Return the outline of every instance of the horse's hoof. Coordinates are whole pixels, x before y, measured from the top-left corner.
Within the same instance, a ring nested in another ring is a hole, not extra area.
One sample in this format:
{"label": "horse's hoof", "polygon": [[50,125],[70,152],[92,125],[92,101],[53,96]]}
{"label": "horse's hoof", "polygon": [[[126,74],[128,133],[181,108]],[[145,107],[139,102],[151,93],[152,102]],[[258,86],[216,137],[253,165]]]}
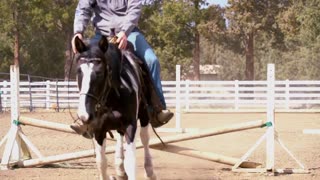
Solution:
{"label": "horse's hoof", "polygon": [[154,172],[152,175],[153,176],[148,177],[145,173],[145,179],[148,180],[156,180],[157,178]]}

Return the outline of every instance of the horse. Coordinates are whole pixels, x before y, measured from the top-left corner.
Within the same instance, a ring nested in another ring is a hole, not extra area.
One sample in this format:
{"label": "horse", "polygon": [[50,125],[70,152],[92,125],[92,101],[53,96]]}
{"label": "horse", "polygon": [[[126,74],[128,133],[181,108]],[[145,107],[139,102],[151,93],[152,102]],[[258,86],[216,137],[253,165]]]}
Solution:
{"label": "horse", "polygon": [[[78,52],[76,56],[77,71],[76,75],[80,94],[77,114],[81,121],[89,127],[88,129],[93,135],[94,146],[96,155],[96,164],[99,172],[100,178],[105,180],[113,177],[107,175],[107,160],[105,155],[106,137],[106,133],[116,129],[118,133],[115,154],[115,165],[116,175],[121,179],[136,179],[136,173],[135,136],[138,120],[141,126],[140,133],[141,141],[144,147],[144,161],[145,175],[146,179],[156,179],[149,147],[149,140],[150,138],[148,128],[150,127],[149,123],[150,115],[148,111],[148,103],[146,99],[150,99],[150,94],[147,90],[147,86],[144,82],[139,59],[130,50],[119,50],[115,44],[108,42],[108,37],[102,36],[98,42],[92,43],[87,43],[76,37],[75,40],[75,47]],[[126,140],[126,149],[124,153],[123,141],[124,136]]]}

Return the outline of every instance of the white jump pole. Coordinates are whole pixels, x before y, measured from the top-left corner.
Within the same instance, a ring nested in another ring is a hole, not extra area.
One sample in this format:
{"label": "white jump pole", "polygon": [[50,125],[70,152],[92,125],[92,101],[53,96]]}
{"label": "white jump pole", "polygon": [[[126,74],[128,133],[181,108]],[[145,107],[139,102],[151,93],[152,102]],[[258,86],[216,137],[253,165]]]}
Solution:
{"label": "white jump pole", "polygon": [[[32,118],[21,116],[19,117],[18,123],[22,125],[27,125],[35,127],[41,128],[58,131],[67,133],[76,134],[78,134],[69,126],[71,125],[68,125],[60,123],[46,121]],[[108,138],[106,139],[113,141],[114,141],[114,139]]]}
{"label": "white jump pole", "polygon": [[314,134],[319,135],[320,133],[320,129],[304,129],[303,132],[303,134]]}
{"label": "white jump pole", "polygon": [[[178,134],[173,136],[163,137],[162,138],[163,142],[166,143],[173,143],[188,140],[202,138],[217,135],[223,134],[240,131],[252,129],[260,128],[264,126],[266,124],[261,120],[255,120],[257,121],[252,121],[246,122],[223,126],[222,127],[212,128],[205,130],[197,132],[188,133],[184,134]],[[150,146],[160,143],[158,139],[151,139],[150,142]]]}
{"label": "white jump pole", "polygon": [[[195,150],[177,146],[171,145],[170,145],[165,148],[161,148],[161,147],[155,149],[158,149],[162,151],[173,153],[190,157],[194,157],[194,158],[206,160],[224,164],[234,166],[239,160],[239,159],[227,156],[214,153],[210,152],[206,152]],[[244,168],[255,168],[261,166],[261,164],[259,163],[247,161],[245,161],[241,163],[239,167]]]}
{"label": "white jump pole", "polygon": [[23,125],[27,125],[35,127],[42,128],[59,131],[69,133],[77,133],[68,125],[67,125],[59,123],[45,121],[32,118],[26,117],[21,116],[19,119],[19,123],[21,123]]}
{"label": "white jump pole", "polygon": [[[215,128],[197,133],[178,134],[174,136],[164,137],[162,139],[164,143],[171,143],[183,141],[200,138],[216,135],[239,131],[258,128],[263,127],[265,124],[260,120],[256,121],[253,121],[235,124],[228,126],[224,126],[219,128]],[[19,163],[19,167],[30,167],[37,166],[65,161],[83,158],[90,157],[94,156],[95,154],[94,150],[88,150],[84,151],[51,156],[23,161]],[[150,140],[149,146],[152,147],[157,146],[163,144],[156,138]],[[106,153],[113,153],[115,149],[114,147],[106,147]],[[143,147],[142,143],[137,143],[136,148],[138,149]],[[220,160],[223,161],[228,161],[226,160]],[[216,159],[218,158],[216,155]],[[206,159],[210,159],[209,157]],[[210,158],[213,159],[215,158]]]}

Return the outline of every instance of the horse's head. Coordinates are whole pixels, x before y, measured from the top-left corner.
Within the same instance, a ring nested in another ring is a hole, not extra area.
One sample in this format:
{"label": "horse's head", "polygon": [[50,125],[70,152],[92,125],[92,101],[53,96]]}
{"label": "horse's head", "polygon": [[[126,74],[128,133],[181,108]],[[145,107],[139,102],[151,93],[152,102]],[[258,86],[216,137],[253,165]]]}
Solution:
{"label": "horse's head", "polygon": [[102,36],[99,42],[87,44],[77,37],[75,39],[75,44],[76,48],[79,53],[76,58],[77,68],[77,78],[78,86],[80,93],[79,103],[77,115],[84,123],[88,123],[95,118],[96,110],[100,104],[101,99],[108,85],[106,80],[108,73],[108,56],[104,56],[108,48],[108,41],[106,37]]}

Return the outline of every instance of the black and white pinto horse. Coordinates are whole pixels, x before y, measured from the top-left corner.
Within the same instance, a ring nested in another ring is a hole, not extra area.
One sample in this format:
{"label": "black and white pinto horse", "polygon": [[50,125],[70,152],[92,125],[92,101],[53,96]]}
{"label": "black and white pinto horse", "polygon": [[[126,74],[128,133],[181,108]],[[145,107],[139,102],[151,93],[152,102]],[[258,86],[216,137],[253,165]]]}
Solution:
{"label": "black and white pinto horse", "polygon": [[[149,149],[149,116],[147,106],[147,100],[149,95],[143,82],[142,74],[140,68],[139,61],[129,50],[119,50],[116,45],[109,43],[107,37],[102,37],[99,42],[91,44],[87,44],[78,38],[75,39],[75,45],[78,53],[76,57],[77,65],[77,79],[80,92],[79,105],[77,113],[82,122],[88,125],[89,129],[93,134],[93,139],[95,147],[96,158],[96,162],[101,179],[105,180],[110,178],[107,173],[107,160],[105,155],[106,137],[106,133],[116,129],[118,133],[115,157],[115,165],[116,173],[119,178],[123,177],[131,179],[136,179],[136,154],[135,136],[138,118],[141,126],[140,135],[141,141],[144,147],[144,162],[145,174],[147,179],[156,179]],[[123,140],[124,136],[126,140],[125,152],[124,153]]]}

